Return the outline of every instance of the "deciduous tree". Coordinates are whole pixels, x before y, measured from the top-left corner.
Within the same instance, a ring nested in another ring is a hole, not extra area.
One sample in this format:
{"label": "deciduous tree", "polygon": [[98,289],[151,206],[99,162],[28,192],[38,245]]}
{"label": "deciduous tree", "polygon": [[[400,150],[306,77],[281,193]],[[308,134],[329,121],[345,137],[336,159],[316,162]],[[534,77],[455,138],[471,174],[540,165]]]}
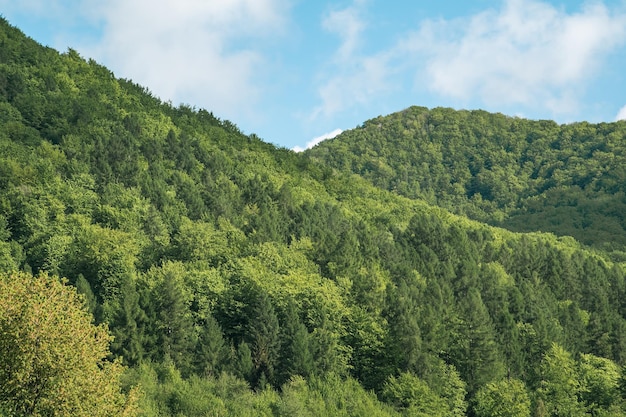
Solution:
{"label": "deciduous tree", "polygon": [[124,368],[118,363],[108,361],[110,337],[104,325],[94,326],[91,318],[75,290],[55,278],[44,275],[33,277],[24,273],[0,274],[0,408],[9,415],[22,416],[130,416],[135,414],[135,391],[128,395],[121,392],[120,378]]}

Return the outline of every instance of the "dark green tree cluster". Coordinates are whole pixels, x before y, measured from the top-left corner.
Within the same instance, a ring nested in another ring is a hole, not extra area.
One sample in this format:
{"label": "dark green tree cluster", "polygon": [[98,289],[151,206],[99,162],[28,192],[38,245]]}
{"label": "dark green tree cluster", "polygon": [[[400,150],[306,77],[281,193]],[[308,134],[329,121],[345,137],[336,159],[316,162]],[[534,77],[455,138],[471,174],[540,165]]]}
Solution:
{"label": "dark green tree cluster", "polygon": [[[0,272],[21,271],[66,277],[77,289],[96,325],[108,326],[113,337],[109,361],[120,360],[129,368],[122,381],[125,389],[139,384],[141,415],[425,415],[433,416],[542,415],[623,415],[626,354],[626,288],[623,264],[599,249],[591,250],[571,238],[542,233],[516,234],[445,211],[445,207],[493,223],[531,214],[528,204],[549,195],[564,205],[610,191],[619,196],[621,184],[607,185],[618,173],[602,171],[586,183],[568,169],[553,170],[564,184],[551,185],[546,168],[564,158],[584,173],[597,163],[597,150],[621,158],[615,136],[623,125],[580,125],[613,146],[584,152],[585,141],[572,133],[573,147],[550,145],[551,154],[538,145],[552,129],[557,138],[574,128],[531,122],[478,112],[416,109],[368,123],[315,152],[315,158],[272,146],[203,110],[163,103],[142,86],[116,78],[107,69],[71,51],[61,54],[37,44],[2,20],[0,34]],[[506,161],[516,164],[512,151],[527,155],[519,171],[530,170],[527,184],[504,184]],[[387,150],[383,137],[415,147],[397,154],[397,167],[380,156]],[[589,235],[604,236],[606,230],[592,222],[586,226]],[[491,163],[468,146],[494,151]],[[364,143],[352,139],[365,132],[375,139]],[[508,140],[499,139],[502,129],[510,129]],[[536,166],[531,148],[544,159]],[[472,132],[473,146],[460,132]],[[380,188],[398,189],[406,197]]]}

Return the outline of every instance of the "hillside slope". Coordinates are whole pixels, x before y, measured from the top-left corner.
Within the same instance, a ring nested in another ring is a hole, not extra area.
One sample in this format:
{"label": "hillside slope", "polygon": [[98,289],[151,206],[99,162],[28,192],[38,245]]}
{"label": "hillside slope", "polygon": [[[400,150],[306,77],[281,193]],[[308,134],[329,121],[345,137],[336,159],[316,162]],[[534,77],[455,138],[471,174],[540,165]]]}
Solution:
{"label": "hillside slope", "polygon": [[359,128],[345,132],[338,138],[324,142],[308,152],[311,157],[342,171],[357,173],[377,186],[411,198],[419,198],[469,217],[516,231],[549,231],[561,236],[571,235],[583,243],[615,252],[615,256],[623,260],[626,241],[626,157],[626,122],[592,124],[584,122],[562,125],[549,121],[533,121],[480,111],[456,111],[451,109],[411,107],[401,112],[367,121]]}
{"label": "hillside slope", "polygon": [[[521,410],[519,415],[554,413],[566,407],[572,415],[623,414],[622,365],[626,364],[625,268],[598,251],[587,250],[573,239],[538,233],[520,234],[485,225],[431,205],[374,187],[358,175],[340,173],[309,158],[268,144],[203,110],[163,103],[130,81],[116,79],[109,70],[70,51],[63,54],[37,44],[3,20],[0,24],[0,274],[46,272],[66,278],[84,295],[85,305],[97,323],[106,323],[112,333],[111,358],[119,358],[127,366],[125,387],[141,384],[140,415],[380,415],[480,416],[496,414],[495,406]],[[15,398],[0,389],[0,415]],[[8,345],[0,331],[0,350]],[[0,372],[0,379],[14,376]]]}

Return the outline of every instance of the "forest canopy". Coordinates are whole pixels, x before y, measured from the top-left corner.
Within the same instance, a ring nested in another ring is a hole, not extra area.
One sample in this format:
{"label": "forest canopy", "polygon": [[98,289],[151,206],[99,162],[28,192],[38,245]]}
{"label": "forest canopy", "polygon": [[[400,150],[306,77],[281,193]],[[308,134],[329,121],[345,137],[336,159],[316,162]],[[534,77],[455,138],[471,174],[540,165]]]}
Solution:
{"label": "forest canopy", "polygon": [[[93,372],[98,396],[76,396],[87,411],[90,399],[106,402],[107,408],[137,402],[128,412],[143,416],[225,415],[517,416],[624,416],[624,365],[626,365],[626,286],[623,259],[623,123],[558,126],[486,113],[416,108],[368,122],[302,155],[242,133],[232,121],[222,120],[207,110],[162,102],[133,81],[118,79],[108,69],[72,50],[61,53],[37,44],[3,20],[0,23],[0,325],[4,333],[2,358],[32,358],[38,351],[37,339],[28,335],[48,331],[53,335],[75,320],[97,346],[87,352],[76,345],[81,339],[47,338],[49,350],[66,363],[44,355],[37,363],[54,373],[62,364],[65,374],[52,374],[33,386],[27,376],[34,375],[22,360],[4,367],[0,415],[32,415],[29,387],[44,387],[34,397],[63,399],[61,379],[75,378],[77,393],[95,390],[80,382]],[[46,328],[31,325],[38,316],[52,321]],[[57,305],[47,291],[63,295]]]}
{"label": "forest canopy", "polygon": [[345,172],[354,172],[377,186],[411,198],[417,198],[480,221],[518,231],[548,231],[561,236],[572,236],[585,244],[604,249],[623,261],[626,242],[626,223],[622,214],[626,209],[626,144],[626,122],[592,124],[583,122],[560,125],[548,120],[535,121],[480,111],[457,111],[446,108],[411,107],[400,112],[366,121],[361,127],[344,133],[336,140],[325,141],[308,152],[312,158]]}

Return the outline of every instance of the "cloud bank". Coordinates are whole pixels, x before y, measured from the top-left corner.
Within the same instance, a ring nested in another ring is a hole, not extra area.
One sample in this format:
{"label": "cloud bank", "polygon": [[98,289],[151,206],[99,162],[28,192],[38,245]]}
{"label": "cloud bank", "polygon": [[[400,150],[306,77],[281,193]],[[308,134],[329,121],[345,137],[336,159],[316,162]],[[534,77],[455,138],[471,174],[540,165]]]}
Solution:
{"label": "cloud bank", "polygon": [[415,54],[420,59],[425,60],[423,69],[419,74],[432,91],[442,96],[464,101],[479,98],[482,102],[494,106],[516,104],[527,106],[539,106],[555,113],[567,113],[575,110],[577,99],[589,78],[593,77],[606,56],[626,39],[626,15],[613,14],[601,3],[590,3],[579,12],[571,14],[540,1],[508,0],[500,10],[489,10],[464,19],[429,21],[422,24],[419,30],[405,39],[399,49]]}
{"label": "cloud bank", "polygon": [[[484,106],[519,111],[530,110],[548,111],[555,116],[577,113],[587,85],[597,76],[609,55],[626,42],[626,14],[610,10],[601,2],[589,3],[576,12],[569,13],[548,3],[535,0],[505,0],[499,9],[490,9],[470,16],[453,19],[426,20],[419,23],[414,31],[399,34],[399,40],[382,50],[359,54],[358,46],[367,43],[363,40],[368,34],[368,24],[362,17],[366,3],[359,1],[326,17],[322,22],[323,27],[339,35],[339,41],[333,63],[333,72],[318,87],[320,103],[312,117],[324,116],[328,117],[351,108],[378,100],[383,96],[401,88],[412,90],[415,95],[427,91],[437,102],[460,106]],[[398,81],[412,73],[411,81]],[[417,97],[412,101],[419,103],[421,98]]]}
{"label": "cloud bank", "polygon": [[166,100],[183,101],[203,106],[229,117],[240,114],[243,109],[251,109],[263,89],[258,78],[265,59],[258,47],[263,40],[280,33],[285,23],[285,13],[288,9],[284,0],[229,0],[215,1],[193,0],[165,0],[157,2],[150,0],[107,0],[103,1],[92,1],[91,18],[102,26],[102,36],[96,44],[83,45],[81,50],[110,66],[120,76],[131,78],[136,82],[150,87],[156,95]]}
{"label": "cloud bank", "polygon": [[367,3],[361,0],[356,0],[353,4],[346,8],[331,12],[322,19],[322,28],[339,36],[339,45],[334,55],[331,59],[325,74],[321,75],[317,91],[321,103],[315,107],[309,120],[315,120],[319,118],[330,118],[339,113],[358,105],[368,104],[374,98],[390,89],[392,71],[388,63],[390,56],[387,51],[382,51],[378,54],[369,55],[361,53],[360,48],[364,43],[364,33],[367,29],[367,23],[362,15]]}

